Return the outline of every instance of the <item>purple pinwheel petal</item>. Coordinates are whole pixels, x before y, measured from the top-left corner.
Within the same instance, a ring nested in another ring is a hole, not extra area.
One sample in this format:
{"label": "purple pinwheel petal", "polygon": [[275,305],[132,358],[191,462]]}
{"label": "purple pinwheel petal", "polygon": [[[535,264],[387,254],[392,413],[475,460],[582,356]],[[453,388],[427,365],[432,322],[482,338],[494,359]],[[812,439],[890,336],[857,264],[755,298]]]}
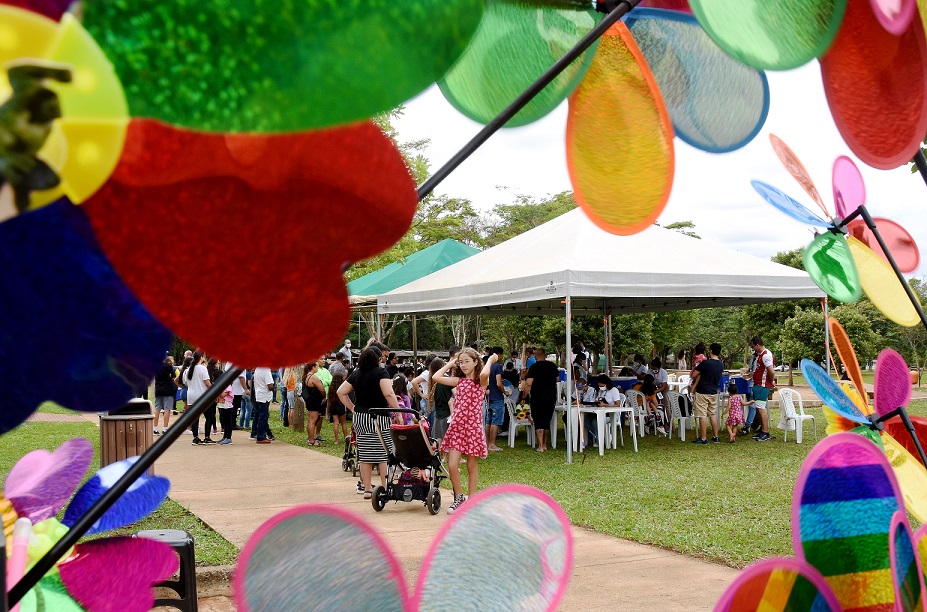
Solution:
{"label": "purple pinwheel petal", "polygon": [[46,450],[35,450],[22,457],[14,466],[8,475],[4,484],[3,495],[9,500],[20,517],[29,518],[34,524],[52,517],[63,507],[80,483],[90,465],[93,455],[93,446],[87,439],[75,438],[62,443],[53,453]]}
{"label": "purple pinwheel petal", "polygon": [[875,391],[874,396],[874,404],[875,410],[879,415],[883,416],[899,407],[906,407],[911,397],[911,382],[909,374],[909,369],[903,357],[894,350],[886,348],[881,351],[877,359],[874,382]]}
{"label": "purple pinwheel petal", "polygon": [[865,184],[858,168],[850,158],[845,156],[840,156],[835,160],[832,174],[833,190],[836,212],[840,218],[844,218],[856,211],[858,207],[865,204],[866,196]]}

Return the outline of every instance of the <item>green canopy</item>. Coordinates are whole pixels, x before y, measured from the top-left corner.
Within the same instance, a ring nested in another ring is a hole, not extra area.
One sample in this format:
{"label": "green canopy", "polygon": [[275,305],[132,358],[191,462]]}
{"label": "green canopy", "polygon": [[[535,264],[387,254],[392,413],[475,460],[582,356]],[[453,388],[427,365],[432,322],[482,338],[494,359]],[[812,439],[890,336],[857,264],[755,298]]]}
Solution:
{"label": "green canopy", "polygon": [[451,239],[446,239],[431,246],[411,254],[403,260],[395,262],[348,283],[347,287],[352,304],[358,305],[370,301],[375,306],[377,296],[393,290],[467,258],[480,252],[479,250]]}

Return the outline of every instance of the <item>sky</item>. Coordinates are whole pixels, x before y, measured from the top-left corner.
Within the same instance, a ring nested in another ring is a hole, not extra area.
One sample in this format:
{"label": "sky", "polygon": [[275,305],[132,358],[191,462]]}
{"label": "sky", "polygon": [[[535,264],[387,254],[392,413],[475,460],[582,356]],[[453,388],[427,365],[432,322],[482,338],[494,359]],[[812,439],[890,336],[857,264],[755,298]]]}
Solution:
{"label": "sky", "polygon": [[[768,140],[773,132],[790,146],[809,172],[826,204],[833,210],[831,178],[833,162],[840,154],[850,156],[860,169],[867,187],[867,205],[872,215],[893,219],[912,233],[918,245],[927,245],[927,223],[922,222],[927,211],[927,186],[918,173],[911,174],[908,165],[889,171],[877,170],[862,163],[850,151],[837,130],[827,105],[817,60],[793,71],[767,73],[771,92],[770,113],[760,134],[743,148],[723,155],[704,153],[675,138],[676,169],[671,197],[657,222],[664,225],[677,221],[694,221],[696,233],[704,239],[767,259],[778,252],[806,246],[812,237],[810,230],[767,204],[750,186],[752,178],[765,181],[815,210],[817,206],[779,162]],[[565,102],[547,117],[526,127],[502,129],[437,187],[435,193],[470,199],[477,208],[487,214],[495,204],[512,202],[516,193],[540,197],[572,189],[565,161],[565,132],[567,109]],[[393,123],[401,141],[430,139],[426,153],[434,172],[482,127],[456,111],[434,86],[406,104],[405,115]],[[927,275],[927,264],[922,263],[915,275]]]}

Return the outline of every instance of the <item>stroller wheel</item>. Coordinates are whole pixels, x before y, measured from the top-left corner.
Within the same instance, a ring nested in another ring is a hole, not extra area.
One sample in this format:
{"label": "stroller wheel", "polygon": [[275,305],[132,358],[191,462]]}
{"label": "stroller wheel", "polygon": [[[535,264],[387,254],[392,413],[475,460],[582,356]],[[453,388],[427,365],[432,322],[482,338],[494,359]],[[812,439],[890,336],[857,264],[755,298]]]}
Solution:
{"label": "stroller wheel", "polygon": [[431,515],[437,515],[441,507],[441,491],[436,487],[430,490],[427,497],[427,506]]}
{"label": "stroller wheel", "polygon": [[348,472],[350,470],[350,466],[349,462],[346,459],[342,461],[342,469],[344,472]]}
{"label": "stroller wheel", "polygon": [[348,462],[352,473],[353,478],[358,476],[358,468],[357,463],[352,460]]}
{"label": "stroller wheel", "polygon": [[386,489],[382,486],[378,486],[374,491],[371,500],[372,505],[375,511],[379,512],[382,511],[386,504],[387,500],[387,496]]}

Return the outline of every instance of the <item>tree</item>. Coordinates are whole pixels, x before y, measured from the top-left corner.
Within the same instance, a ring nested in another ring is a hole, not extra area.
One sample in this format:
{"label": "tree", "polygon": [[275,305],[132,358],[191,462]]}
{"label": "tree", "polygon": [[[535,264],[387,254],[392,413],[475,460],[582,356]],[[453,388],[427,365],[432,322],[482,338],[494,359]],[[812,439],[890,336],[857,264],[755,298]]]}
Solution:
{"label": "tree", "polygon": [[864,304],[857,303],[855,304],[842,304],[830,310],[830,316],[840,322],[852,344],[858,359],[863,366],[874,360],[883,345],[882,337],[874,330]]}
{"label": "tree", "polygon": [[[796,307],[806,310],[812,310],[820,307],[816,299],[802,300],[749,305],[744,307],[742,311],[742,323],[745,330],[751,337],[755,335],[772,342],[771,346],[775,346],[775,342],[784,321],[793,316]],[[779,252],[770,259],[774,262],[801,270],[805,270],[802,258],[803,248],[797,248],[789,251]]]}
{"label": "tree", "polygon": [[652,321],[651,332],[652,346],[650,352],[652,356],[659,356],[664,362],[667,353],[674,353],[685,345],[691,345],[690,341],[696,333],[696,323],[698,316],[698,310],[679,310],[655,313]]}
{"label": "tree", "polygon": [[738,366],[742,363],[748,339],[743,323],[743,307],[730,307],[726,308],[706,308],[697,310],[692,335],[685,344],[692,347],[700,341],[705,342],[706,346],[713,342],[719,343],[722,348],[722,360],[733,366]]}
{"label": "tree", "polygon": [[[790,365],[806,357],[818,363],[824,360],[825,345],[823,312],[814,310],[804,310],[797,307],[793,315],[785,321],[777,338],[776,346],[785,363]],[[792,371],[790,367],[789,385],[792,385]]]}
{"label": "tree", "polygon": [[623,356],[639,352],[650,352],[654,344],[652,335],[655,313],[636,313],[634,314],[612,315],[612,334],[613,356],[616,364],[621,364]]}
{"label": "tree", "polygon": [[485,235],[484,243],[487,247],[491,247],[523,233],[574,209],[576,205],[571,192],[562,192],[537,201],[531,196],[520,194],[515,196],[515,204],[497,204],[493,209],[492,214],[496,220],[486,222],[484,228]]}
{"label": "tree", "polygon": [[695,224],[691,221],[678,221],[667,224],[663,228],[675,231],[681,234],[698,239],[702,239],[695,231]]}

